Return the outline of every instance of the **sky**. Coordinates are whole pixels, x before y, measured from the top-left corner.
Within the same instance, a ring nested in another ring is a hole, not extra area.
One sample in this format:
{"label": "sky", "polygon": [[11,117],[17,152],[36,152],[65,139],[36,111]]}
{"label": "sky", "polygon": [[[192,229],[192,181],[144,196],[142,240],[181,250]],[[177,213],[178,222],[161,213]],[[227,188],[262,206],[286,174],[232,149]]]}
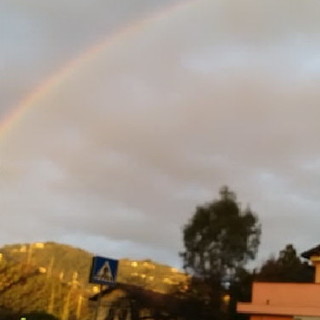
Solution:
{"label": "sky", "polygon": [[320,85],[320,2],[295,0],[90,0],[49,1],[37,0],[0,0],[0,210],[1,220],[0,245],[22,242],[54,241],[73,245],[97,254],[115,258],[150,259],[176,267],[182,267],[179,251],[183,250],[182,229],[198,206],[217,199],[222,186],[227,185],[235,192],[242,209],[249,205],[263,226],[258,261],[262,262],[291,243],[301,252],[319,244],[320,202],[320,151],[319,147]]}

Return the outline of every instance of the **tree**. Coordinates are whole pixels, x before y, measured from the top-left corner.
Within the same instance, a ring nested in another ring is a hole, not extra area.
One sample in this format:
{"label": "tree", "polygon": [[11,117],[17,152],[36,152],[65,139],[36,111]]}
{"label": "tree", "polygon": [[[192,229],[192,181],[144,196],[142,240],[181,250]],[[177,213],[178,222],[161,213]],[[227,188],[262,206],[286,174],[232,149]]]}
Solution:
{"label": "tree", "polygon": [[234,275],[237,269],[243,267],[250,259],[254,259],[258,248],[261,230],[260,225],[256,216],[248,207],[243,212],[236,200],[236,196],[234,192],[230,191],[228,187],[223,187],[220,191],[220,199],[196,208],[195,214],[185,226],[183,230],[183,236],[185,251],[181,253],[183,260],[185,269],[196,276],[203,278],[216,278],[220,280],[226,280]]}
{"label": "tree", "polygon": [[0,319],[3,320],[14,320],[19,319],[19,317],[17,313],[5,308],[0,307]]}
{"label": "tree", "polygon": [[254,259],[259,245],[260,240],[261,228],[257,217],[248,206],[244,211],[237,201],[235,193],[231,191],[227,186],[220,189],[220,198],[204,205],[197,207],[195,213],[188,223],[184,226],[183,233],[183,238],[185,250],[181,254],[183,261],[185,270],[191,273],[195,278],[199,279],[208,287],[207,291],[206,300],[203,305],[206,309],[207,318],[213,318],[220,319],[228,317],[233,313],[236,297],[230,297],[226,289],[226,283],[230,288],[243,272],[243,268],[249,260]]}
{"label": "tree", "polygon": [[308,263],[301,260],[297,254],[296,250],[292,244],[288,244],[284,249],[280,251],[277,258],[272,257],[265,262],[260,269],[256,276],[256,280],[260,281],[273,282],[313,282],[314,275],[313,269]]}
{"label": "tree", "polygon": [[252,284],[254,280],[255,273],[242,268],[242,269],[237,270],[237,274],[234,280],[230,285],[229,291],[229,295],[231,296],[228,312],[230,316],[230,319],[237,320],[245,320],[250,319],[248,315],[237,313],[236,309],[238,301],[245,302],[251,302],[252,290]]}
{"label": "tree", "polygon": [[23,318],[35,320],[57,320],[59,319],[54,316],[45,312],[30,312],[32,313],[25,314],[20,318]]}

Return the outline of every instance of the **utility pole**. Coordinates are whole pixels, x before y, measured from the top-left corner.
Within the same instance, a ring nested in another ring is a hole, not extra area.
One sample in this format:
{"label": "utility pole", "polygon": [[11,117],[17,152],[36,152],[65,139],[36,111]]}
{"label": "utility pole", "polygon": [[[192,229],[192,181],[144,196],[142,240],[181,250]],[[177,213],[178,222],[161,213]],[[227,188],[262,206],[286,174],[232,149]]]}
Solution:
{"label": "utility pole", "polygon": [[61,320],[67,320],[69,319],[70,305],[70,300],[73,290],[78,284],[79,283],[77,279],[78,277],[78,273],[74,271],[70,285],[70,289],[69,289],[64,302],[61,318]]}
{"label": "utility pole", "polygon": [[49,314],[53,314],[54,308],[55,292],[54,283],[52,280],[51,287],[51,292],[48,305],[48,310],[47,310]]}
{"label": "utility pole", "polygon": [[53,314],[54,308],[55,292],[54,282],[52,278],[52,272],[54,260],[54,259],[53,255],[50,260],[50,262],[47,268],[46,279],[46,285],[51,288],[51,291],[48,304],[48,308],[47,309],[48,313]]}
{"label": "utility pole", "polygon": [[99,292],[97,297],[97,301],[95,313],[94,320],[98,320],[99,316],[99,313],[101,304],[102,292],[103,286],[101,283],[99,287]]}
{"label": "utility pole", "polygon": [[79,320],[80,320],[81,312],[82,305],[83,299],[82,295],[80,292],[78,299],[77,307],[76,312],[76,319]]}
{"label": "utility pole", "polygon": [[73,288],[71,286],[70,289],[69,289],[64,302],[61,318],[61,320],[68,320],[69,316],[70,303],[70,299],[71,293]]}
{"label": "utility pole", "polygon": [[29,266],[31,264],[32,252],[33,248],[33,244],[31,242],[28,246],[27,253],[27,259],[26,264]]}
{"label": "utility pole", "polygon": [[32,255],[33,247],[33,243],[31,243],[27,245],[26,252],[26,257],[25,264],[23,272],[26,276],[27,275],[31,268]]}
{"label": "utility pole", "polygon": [[47,275],[46,273],[47,279],[48,279],[52,277],[53,271],[53,267],[55,259],[53,255],[50,260],[49,264],[47,268]]}

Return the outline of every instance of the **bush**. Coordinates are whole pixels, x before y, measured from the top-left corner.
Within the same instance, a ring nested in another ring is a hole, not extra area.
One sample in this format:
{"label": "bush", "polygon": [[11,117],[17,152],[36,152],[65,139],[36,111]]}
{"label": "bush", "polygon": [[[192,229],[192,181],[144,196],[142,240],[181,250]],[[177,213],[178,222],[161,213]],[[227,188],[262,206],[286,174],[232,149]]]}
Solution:
{"label": "bush", "polygon": [[52,315],[45,312],[30,312],[32,313],[25,314],[20,317],[20,319],[24,317],[27,320],[59,320],[59,319]]}

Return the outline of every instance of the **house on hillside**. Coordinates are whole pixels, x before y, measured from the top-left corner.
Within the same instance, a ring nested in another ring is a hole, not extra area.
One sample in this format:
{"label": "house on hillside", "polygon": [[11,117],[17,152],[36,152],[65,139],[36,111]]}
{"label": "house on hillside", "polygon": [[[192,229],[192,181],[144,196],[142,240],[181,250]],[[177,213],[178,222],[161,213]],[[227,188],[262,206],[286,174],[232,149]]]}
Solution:
{"label": "house on hillside", "polygon": [[320,245],[303,253],[302,257],[309,259],[313,264],[315,268],[315,278],[314,283],[278,283],[256,282],[253,284],[252,293],[252,303],[237,303],[237,312],[250,315],[250,320],[320,320]]}

